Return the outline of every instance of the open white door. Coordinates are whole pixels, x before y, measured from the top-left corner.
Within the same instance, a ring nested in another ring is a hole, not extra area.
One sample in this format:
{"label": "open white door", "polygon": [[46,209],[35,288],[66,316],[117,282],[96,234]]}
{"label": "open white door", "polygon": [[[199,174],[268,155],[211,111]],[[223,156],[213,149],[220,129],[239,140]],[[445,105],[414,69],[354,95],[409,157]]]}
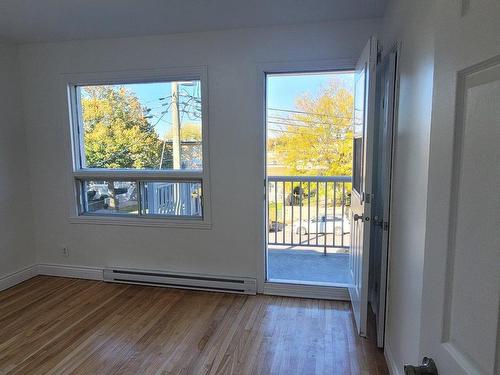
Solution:
{"label": "open white door", "polygon": [[366,45],[356,66],[354,101],[353,169],[351,205],[351,237],[350,268],[352,283],[349,291],[358,333],[362,336],[366,336],[368,297],[368,276],[370,241],[372,178],[372,160],[374,137],[375,95],[376,73],[377,41],[372,37]]}

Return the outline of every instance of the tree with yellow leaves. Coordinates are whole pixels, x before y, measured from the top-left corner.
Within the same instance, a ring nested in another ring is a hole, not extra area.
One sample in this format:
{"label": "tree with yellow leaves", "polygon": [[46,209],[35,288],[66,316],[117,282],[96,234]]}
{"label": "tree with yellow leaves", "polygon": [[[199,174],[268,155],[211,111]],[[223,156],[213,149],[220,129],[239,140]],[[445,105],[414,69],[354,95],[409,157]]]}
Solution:
{"label": "tree with yellow leaves", "polygon": [[352,130],[353,92],[338,80],[332,80],[329,85],[321,90],[320,94],[315,97],[305,94],[296,100],[296,110],[291,110],[274,113],[268,119],[277,135],[268,139],[268,148],[284,166],[290,175],[317,176],[350,176],[352,172]]}

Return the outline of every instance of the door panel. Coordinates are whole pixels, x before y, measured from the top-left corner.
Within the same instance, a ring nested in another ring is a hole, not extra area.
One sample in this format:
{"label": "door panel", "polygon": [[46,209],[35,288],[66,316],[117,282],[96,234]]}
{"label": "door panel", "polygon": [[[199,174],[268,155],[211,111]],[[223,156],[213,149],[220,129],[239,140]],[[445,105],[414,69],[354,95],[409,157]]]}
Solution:
{"label": "door panel", "polygon": [[381,225],[382,229],[382,236],[380,260],[380,275],[378,312],[377,317],[377,343],[379,347],[383,347],[385,338],[386,308],[386,303],[388,271],[388,263],[390,247],[389,239],[392,178],[392,169],[394,148],[394,127],[395,105],[396,90],[398,50],[393,50],[388,58],[385,83],[385,98],[384,109],[385,107],[383,134],[384,143],[382,149],[382,159],[384,163],[384,169],[382,174],[383,186],[381,190],[383,205],[382,221]]}
{"label": "door panel", "polygon": [[458,120],[455,139],[455,160],[453,184],[454,188],[451,202],[447,278],[445,289],[446,300],[443,311],[443,323],[442,348],[437,362],[455,360],[461,369],[458,374],[472,374],[491,375],[495,374],[495,364],[499,333],[500,275],[500,258],[498,228],[498,214],[500,210],[500,198],[497,190],[500,185],[500,149],[498,145],[500,138],[500,59],[496,64],[475,69],[462,75],[458,87],[462,111],[458,113]]}
{"label": "door panel", "polygon": [[376,314],[377,346],[384,347],[386,298],[387,272],[389,245],[389,227],[390,201],[392,174],[393,142],[393,136],[396,78],[396,63],[399,46],[395,46],[377,67],[377,100],[374,157],[373,188],[374,198],[372,204],[372,215],[373,219],[371,231],[371,236],[369,290],[369,301],[372,311]]}
{"label": "door panel", "polygon": [[500,197],[499,193],[500,175],[500,96],[499,92],[500,70],[500,1],[471,0],[462,2],[435,2],[432,14],[437,15],[432,40],[433,62],[429,61],[432,71],[432,113],[430,133],[429,166],[425,207],[425,251],[422,255],[423,264],[419,352],[413,355],[433,357],[440,375],[500,375],[500,329],[499,325],[500,283]]}
{"label": "door panel", "polygon": [[355,319],[358,332],[361,336],[366,336],[366,329],[368,298],[368,273],[369,259],[371,204],[372,166],[374,120],[375,98],[375,72],[377,48],[376,38],[371,38],[364,49],[356,67],[354,103],[353,168],[353,183],[351,201],[351,238],[350,269],[352,281],[352,285],[349,289]]}

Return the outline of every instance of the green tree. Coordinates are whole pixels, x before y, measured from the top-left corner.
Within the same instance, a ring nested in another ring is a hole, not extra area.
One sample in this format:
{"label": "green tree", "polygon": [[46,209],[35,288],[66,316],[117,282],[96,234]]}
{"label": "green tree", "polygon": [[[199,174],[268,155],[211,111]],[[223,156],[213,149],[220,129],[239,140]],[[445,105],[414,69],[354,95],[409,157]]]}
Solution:
{"label": "green tree", "polygon": [[162,144],[152,124],[148,120],[145,115],[147,111],[132,92],[122,87],[110,86],[90,86],[82,89],[82,110],[84,133],[84,149],[87,167],[102,168],[151,168],[158,169]]}
{"label": "green tree", "polygon": [[325,176],[352,175],[352,136],[353,92],[340,81],[334,80],[321,91],[319,95],[315,97],[305,94],[296,100],[296,106],[297,110],[285,118],[281,112],[277,121],[284,125],[278,125],[277,137],[270,137],[268,147],[287,168],[292,175],[318,175]]}
{"label": "green tree", "polygon": [[[152,124],[146,118],[147,109],[142,106],[136,96],[131,92],[123,87],[109,86],[89,86],[82,89],[81,96],[84,138],[84,150],[87,167],[102,168],[158,168],[162,144]],[[119,202],[116,195],[113,181],[108,181],[108,188],[110,200],[110,207],[119,210]]]}

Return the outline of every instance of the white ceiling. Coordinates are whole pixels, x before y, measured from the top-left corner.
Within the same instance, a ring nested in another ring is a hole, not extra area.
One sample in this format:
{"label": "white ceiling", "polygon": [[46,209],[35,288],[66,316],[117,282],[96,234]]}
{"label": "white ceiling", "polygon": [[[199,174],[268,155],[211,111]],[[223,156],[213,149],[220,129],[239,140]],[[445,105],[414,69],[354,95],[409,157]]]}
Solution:
{"label": "white ceiling", "polygon": [[42,42],[113,37],[136,36],[202,31],[248,27],[294,24],[347,19],[381,17],[387,0],[0,0],[0,41],[18,43]]}

